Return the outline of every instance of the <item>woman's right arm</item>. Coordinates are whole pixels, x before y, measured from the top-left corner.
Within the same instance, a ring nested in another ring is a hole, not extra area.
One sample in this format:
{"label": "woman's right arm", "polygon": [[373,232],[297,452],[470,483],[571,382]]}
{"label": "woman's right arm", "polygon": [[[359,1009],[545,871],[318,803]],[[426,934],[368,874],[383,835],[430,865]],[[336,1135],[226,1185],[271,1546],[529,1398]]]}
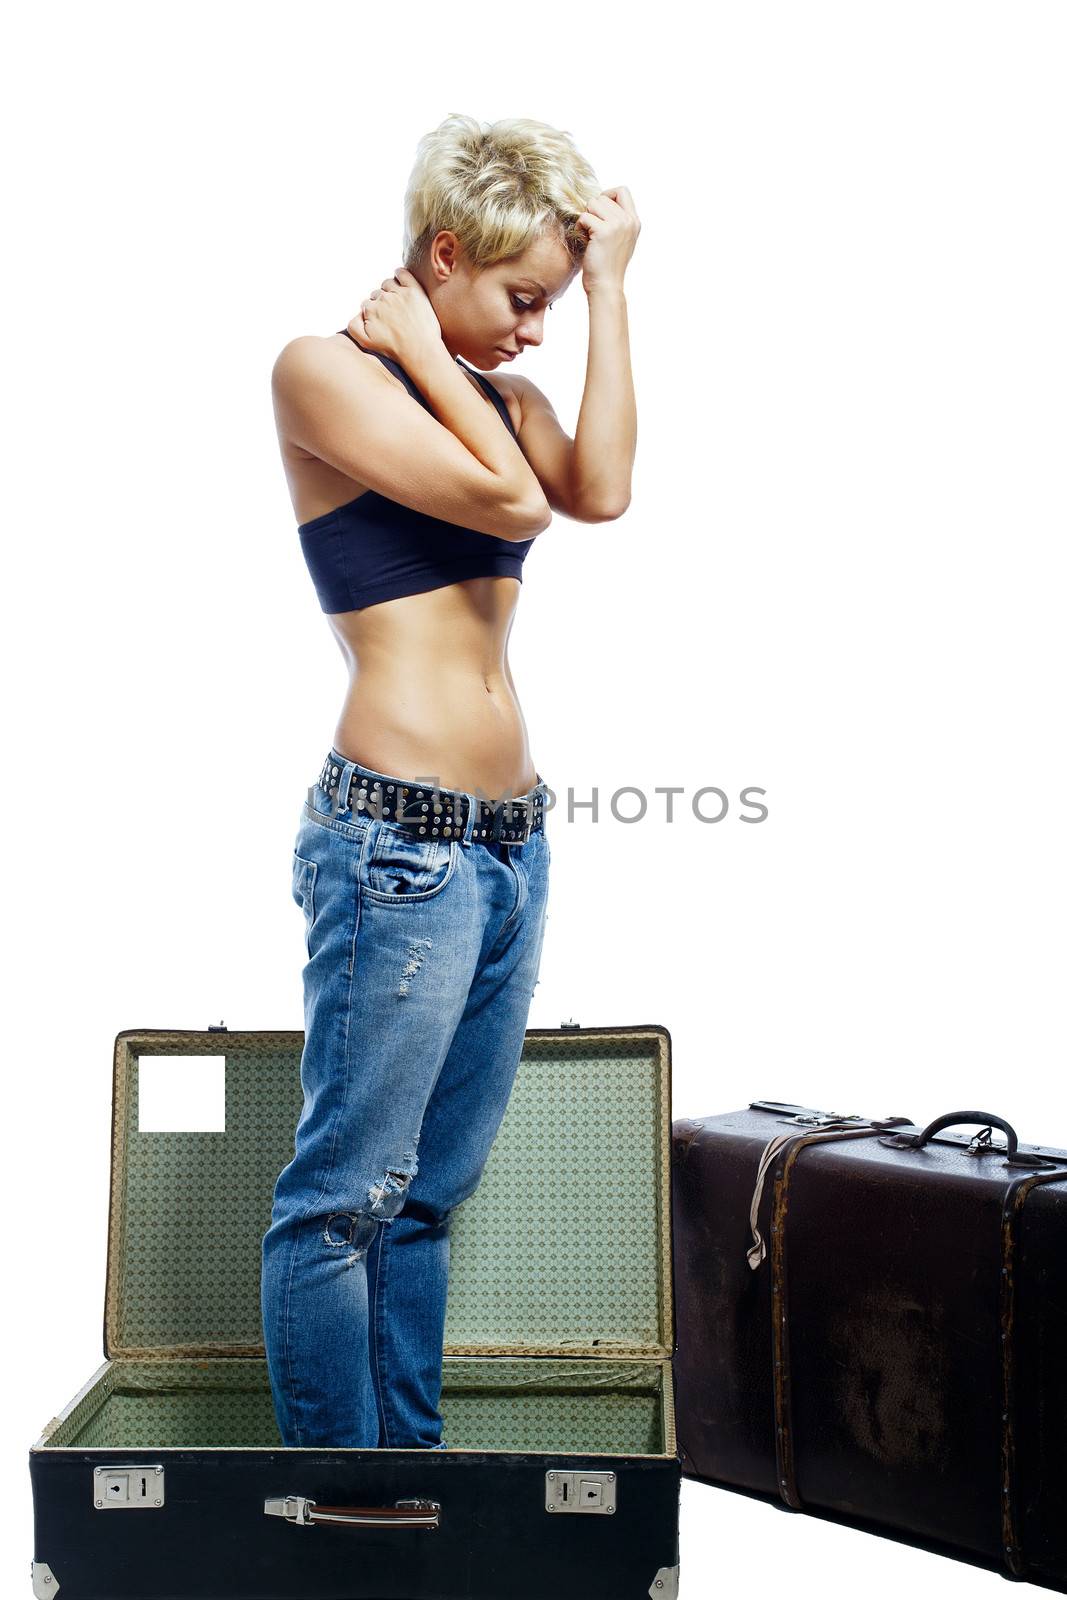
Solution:
{"label": "woman's right arm", "polygon": [[417,386],[436,409],[441,421],[386,377],[376,358],[327,339],[301,335],[280,352],[271,374],[275,413],[286,438],[360,484],[417,511],[478,531],[518,542],[530,538],[548,526],[552,514],[536,476],[494,409],[485,404],[440,340],[419,354]]}

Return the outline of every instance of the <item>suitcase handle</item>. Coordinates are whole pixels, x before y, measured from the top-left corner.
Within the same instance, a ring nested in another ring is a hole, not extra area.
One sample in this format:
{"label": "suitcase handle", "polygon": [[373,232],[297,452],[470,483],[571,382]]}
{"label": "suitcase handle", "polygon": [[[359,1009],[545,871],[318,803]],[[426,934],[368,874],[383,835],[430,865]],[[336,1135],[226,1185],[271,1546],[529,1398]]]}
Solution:
{"label": "suitcase handle", "polygon": [[433,1530],[440,1526],[440,1502],[423,1499],[400,1500],[393,1506],[376,1507],[319,1505],[315,1500],[296,1495],[266,1498],[264,1505],[264,1513],[283,1517],[299,1525],[327,1524],[348,1526],[405,1527]]}
{"label": "suitcase handle", "polygon": [[979,1124],[986,1128],[996,1127],[1006,1134],[1007,1141],[1005,1166],[1041,1169],[1058,1165],[1055,1161],[1035,1154],[1023,1155],[1018,1154],[1018,1137],[1013,1127],[1004,1119],[989,1113],[977,1110],[963,1110],[948,1113],[934,1120],[918,1134],[899,1133],[881,1140],[882,1144],[890,1148],[920,1150],[936,1133],[956,1124]]}
{"label": "suitcase handle", "polygon": [[979,1110],[967,1110],[947,1113],[933,1121],[917,1135],[899,1135],[900,1143],[919,1150],[937,1133],[956,1124],[976,1124],[997,1128],[1006,1134],[1008,1161],[1016,1161],[1018,1148],[1018,1137],[1013,1127],[1003,1118]]}

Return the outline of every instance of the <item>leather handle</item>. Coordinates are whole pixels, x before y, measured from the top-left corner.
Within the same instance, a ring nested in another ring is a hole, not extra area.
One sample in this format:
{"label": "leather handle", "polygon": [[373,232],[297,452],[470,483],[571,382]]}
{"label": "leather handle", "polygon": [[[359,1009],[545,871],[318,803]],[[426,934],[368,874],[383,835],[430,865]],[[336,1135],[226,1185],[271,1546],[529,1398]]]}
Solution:
{"label": "leather handle", "polygon": [[[1036,1153],[1020,1154],[1018,1148],[1018,1137],[1014,1129],[1005,1119],[981,1110],[964,1110],[947,1113],[932,1122],[918,1134],[898,1134],[881,1139],[880,1143],[889,1148],[915,1150],[922,1149],[936,1133],[950,1126],[962,1123],[973,1123],[1000,1129],[1007,1137],[1004,1165],[1008,1167],[1030,1169],[1056,1169],[1064,1162],[1065,1156],[1043,1156]],[[996,1151],[1004,1148],[995,1146]],[[973,1143],[971,1149],[978,1148]]]}
{"label": "leather handle", "polygon": [[406,1508],[402,1505],[370,1507],[352,1506],[333,1506],[313,1503],[309,1511],[309,1521],[351,1526],[381,1526],[427,1528],[437,1528],[440,1523],[440,1505],[423,1504],[418,1510],[414,1504]]}
{"label": "leather handle", "polygon": [[265,1498],[263,1513],[282,1517],[300,1526],[327,1524],[354,1527],[380,1527],[436,1529],[440,1526],[440,1502],[418,1498],[400,1500],[393,1505],[369,1506],[320,1505],[314,1500],[298,1494]]}
{"label": "leather handle", "polygon": [[919,1135],[915,1143],[915,1148],[922,1148],[929,1139],[944,1129],[959,1123],[986,1125],[1000,1129],[1007,1137],[1007,1155],[1009,1160],[1015,1160],[1018,1148],[1018,1137],[1013,1127],[1004,1119],[996,1115],[976,1110],[966,1110],[947,1113],[931,1122]]}
{"label": "leather handle", "polygon": [[1004,1132],[1007,1138],[1007,1159],[1013,1163],[1017,1157],[1018,1137],[1013,1127],[1004,1118],[979,1110],[962,1110],[947,1113],[933,1120],[920,1133],[913,1135],[899,1134],[892,1140],[897,1148],[921,1149],[936,1133],[956,1124],[976,1124],[995,1127]]}

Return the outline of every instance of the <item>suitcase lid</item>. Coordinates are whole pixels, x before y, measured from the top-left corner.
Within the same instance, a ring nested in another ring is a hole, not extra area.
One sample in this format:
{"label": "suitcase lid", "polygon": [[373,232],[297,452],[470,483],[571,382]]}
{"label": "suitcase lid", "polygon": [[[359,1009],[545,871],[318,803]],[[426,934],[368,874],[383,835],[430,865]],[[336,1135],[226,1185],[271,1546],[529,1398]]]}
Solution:
{"label": "suitcase lid", "polygon": [[[445,1354],[670,1358],[675,1348],[670,1221],[671,1037],[662,1025],[586,1028],[564,1023],[559,1029],[528,1029],[511,1097],[477,1190],[452,1214]],[[269,1225],[276,1178],[291,1156],[301,1106],[302,1031],[234,1031],[131,1029],[116,1036],[113,1069],[111,1180],[103,1347],[106,1357],[263,1357],[260,1287],[262,1237]],[[225,1123],[215,1131],[153,1131],[139,1127],[143,1078],[146,1107],[191,1071],[219,1075]]]}

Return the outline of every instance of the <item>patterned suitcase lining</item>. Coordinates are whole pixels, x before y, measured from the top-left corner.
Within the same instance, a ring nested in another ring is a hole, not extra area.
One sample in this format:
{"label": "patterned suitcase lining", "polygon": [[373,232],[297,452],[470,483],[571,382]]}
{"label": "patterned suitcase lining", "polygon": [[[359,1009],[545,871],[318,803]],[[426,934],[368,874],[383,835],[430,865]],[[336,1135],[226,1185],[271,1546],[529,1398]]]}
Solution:
{"label": "patterned suitcase lining", "polygon": [[[453,1214],[453,1257],[445,1333],[445,1350],[460,1354],[665,1356],[673,1346],[669,1233],[670,1107],[669,1056],[661,1032],[528,1035],[513,1094],[478,1190]],[[106,1355],[137,1357],[263,1354],[259,1285],[261,1237],[268,1226],[274,1178],[288,1159],[301,1106],[299,1033],[144,1034],[116,1040],[111,1212],[108,1257]],[[226,1132],[146,1133],[138,1129],[138,1059],[140,1054],[225,1055]]]}
{"label": "patterned suitcase lining", "polygon": [[[441,1410],[451,1448],[675,1454],[670,1354],[673,1342],[669,1223],[670,1063],[666,1030],[639,1030],[530,1031],[511,1100],[479,1189],[455,1212]],[[276,1446],[278,1442],[264,1360],[259,1308],[260,1239],[268,1223],[274,1178],[288,1158],[300,1103],[300,1032],[221,1032],[217,1036],[171,1030],[131,1030],[115,1040],[112,1179],[106,1303],[107,1363],[41,1437],[50,1446]],[[138,1129],[139,1054],[225,1056],[226,1133],[152,1133]]]}
{"label": "patterned suitcase lining", "polygon": [[[445,1356],[441,1410],[449,1448],[497,1450],[673,1455],[675,1449],[669,1375],[662,1363],[603,1360],[577,1362],[547,1358],[483,1359]],[[51,1448],[276,1448],[280,1445],[264,1360],[234,1358],[205,1361],[113,1361],[63,1418],[52,1423],[41,1441]]]}

